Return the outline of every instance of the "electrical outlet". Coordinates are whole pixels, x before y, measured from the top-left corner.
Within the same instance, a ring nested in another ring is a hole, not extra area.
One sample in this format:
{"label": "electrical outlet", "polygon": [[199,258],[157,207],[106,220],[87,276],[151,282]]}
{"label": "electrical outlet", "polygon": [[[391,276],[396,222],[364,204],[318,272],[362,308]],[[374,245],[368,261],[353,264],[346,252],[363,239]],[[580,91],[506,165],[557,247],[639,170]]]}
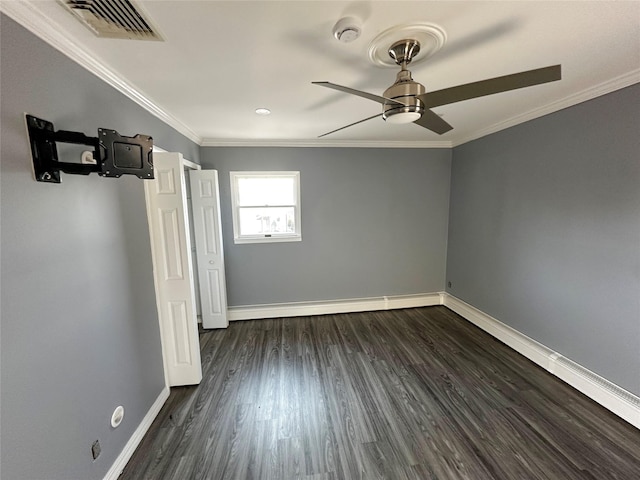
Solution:
{"label": "electrical outlet", "polygon": [[452,287],[452,283],[450,280],[447,284],[449,289],[450,288]]}
{"label": "electrical outlet", "polygon": [[100,446],[99,439],[92,443],[91,450],[93,460],[96,460],[99,456],[101,452],[101,448]]}

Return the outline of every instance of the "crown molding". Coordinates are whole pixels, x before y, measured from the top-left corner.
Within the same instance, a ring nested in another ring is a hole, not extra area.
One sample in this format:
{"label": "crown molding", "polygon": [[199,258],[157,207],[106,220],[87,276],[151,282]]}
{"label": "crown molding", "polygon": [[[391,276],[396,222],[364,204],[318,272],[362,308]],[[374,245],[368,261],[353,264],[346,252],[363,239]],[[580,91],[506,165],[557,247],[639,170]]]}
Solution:
{"label": "crown molding", "polygon": [[150,113],[200,146],[251,147],[331,147],[372,148],[449,148],[453,146],[451,142],[435,141],[345,141],[284,139],[280,140],[222,139],[202,138],[187,126],[155,103],[143,92],[128,82],[117,72],[108,67],[66,36],[63,29],[46,17],[28,0],[16,0],[14,1],[0,1],[0,11],[14,20],[36,36],[80,65],[139,105]]}
{"label": "crown molding", "polygon": [[477,131],[459,140],[452,142],[452,146],[455,147],[476,139],[480,138],[517,125],[555,112],[578,104],[635,84],[640,82],[640,69],[637,69],[620,76],[543,106],[510,118]]}
{"label": "crown molding", "polygon": [[12,1],[0,1],[0,11],[10,17],[32,33],[86,69],[168,125],[200,146],[211,147],[304,147],[347,148],[452,148],[514,126],[618,90],[640,82],[640,69],[634,70],[608,81],[548,104],[489,126],[452,141],[403,141],[355,140],[285,139],[275,140],[202,138],[189,127],[158,105],[143,92],[127,81],[117,72],[108,67],[75,43],[64,34],[64,30],[45,16],[33,5],[31,0],[16,0]]}
{"label": "crown molding", "polygon": [[204,147],[301,147],[310,148],[314,147],[331,148],[410,148],[414,149],[431,148],[452,148],[453,144],[449,141],[410,141],[344,140],[337,141],[317,140],[306,140],[292,139],[284,140],[220,139],[206,138],[199,144]]}
{"label": "crown molding", "polygon": [[71,40],[64,34],[64,30],[44,15],[28,1],[23,0],[17,1],[0,1],[0,11],[8,16],[45,42],[68,57],[136,103],[153,115],[186,137],[199,145],[202,140],[194,131],[155,103],[144,93],[128,82],[118,73],[108,67]]}

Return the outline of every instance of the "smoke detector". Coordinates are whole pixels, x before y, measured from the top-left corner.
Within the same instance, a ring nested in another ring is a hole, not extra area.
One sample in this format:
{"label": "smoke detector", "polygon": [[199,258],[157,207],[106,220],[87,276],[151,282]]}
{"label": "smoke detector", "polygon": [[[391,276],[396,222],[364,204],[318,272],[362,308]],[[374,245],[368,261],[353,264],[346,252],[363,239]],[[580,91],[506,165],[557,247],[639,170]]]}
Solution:
{"label": "smoke detector", "polygon": [[333,36],[339,41],[343,43],[349,43],[359,38],[362,30],[361,21],[355,17],[344,17],[335,24],[333,28]]}

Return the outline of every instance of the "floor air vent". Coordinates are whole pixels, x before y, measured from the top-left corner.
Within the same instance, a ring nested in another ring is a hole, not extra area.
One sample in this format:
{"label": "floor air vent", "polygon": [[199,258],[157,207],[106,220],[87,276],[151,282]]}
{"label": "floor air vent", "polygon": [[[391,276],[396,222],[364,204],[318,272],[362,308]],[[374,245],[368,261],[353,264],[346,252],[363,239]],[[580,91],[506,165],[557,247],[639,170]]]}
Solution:
{"label": "floor air vent", "polygon": [[151,23],[141,12],[134,2],[127,0],[58,0],[98,37],[143,40],[154,40],[159,41],[163,40]]}

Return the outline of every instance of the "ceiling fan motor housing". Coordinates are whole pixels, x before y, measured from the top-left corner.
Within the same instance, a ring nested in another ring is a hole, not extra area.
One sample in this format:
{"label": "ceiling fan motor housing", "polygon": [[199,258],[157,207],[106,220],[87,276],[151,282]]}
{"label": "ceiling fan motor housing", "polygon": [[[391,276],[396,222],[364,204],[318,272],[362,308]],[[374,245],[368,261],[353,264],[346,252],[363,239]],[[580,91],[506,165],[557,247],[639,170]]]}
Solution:
{"label": "ceiling fan motor housing", "polygon": [[424,111],[425,107],[423,102],[416,97],[423,94],[427,91],[423,85],[413,80],[409,71],[403,69],[398,74],[396,82],[384,92],[383,96],[404,104],[404,106],[400,106],[396,104],[384,104],[383,120],[394,123],[393,116],[404,113],[410,113],[415,115],[401,115],[397,120],[404,119],[396,123],[407,123],[407,120],[414,121],[418,119]]}

